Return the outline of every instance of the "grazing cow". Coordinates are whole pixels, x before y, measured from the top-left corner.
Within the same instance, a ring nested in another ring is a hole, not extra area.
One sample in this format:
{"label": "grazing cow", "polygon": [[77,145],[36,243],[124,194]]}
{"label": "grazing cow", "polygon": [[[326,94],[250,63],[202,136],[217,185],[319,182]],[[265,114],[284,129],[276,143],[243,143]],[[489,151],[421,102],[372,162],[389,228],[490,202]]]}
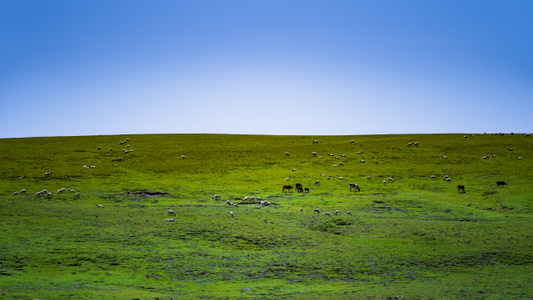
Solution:
{"label": "grazing cow", "polygon": [[298,190],[299,188],[302,189],[303,189],[302,184],[300,183],[296,183],[295,186]]}
{"label": "grazing cow", "polygon": [[303,188],[300,186],[297,187],[297,192],[302,193],[303,193],[304,189],[303,191]]}
{"label": "grazing cow", "polygon": [[310,192],[309,188],[305,188],[304,190],[307,194],[308,193]]}
{"label": "grazing cow", "polygon": [[508,184],[504,181],[497,181],[496,184],[497,186],[501,186],[502,187]]}
{"label": "grazing cow", "polygon": [[463,185],[458,185],[457,188],[458,188],[458,192],[460,193],[462,193],[460,192],[465,193],[465,186]]}
{"label": "grazing cow", "polygon": [[283,192],[286,190],[290,191],[289,192],[293,190],[293,187],[290,185],[283,185],[282,193]]}
{"label": "grazing cow", "polygon": [[354,191],[360,191],[360,189],[358,185],[359,184],[351,183],[350,182],[349,187],[349,188],[351,192],[353,187]]}

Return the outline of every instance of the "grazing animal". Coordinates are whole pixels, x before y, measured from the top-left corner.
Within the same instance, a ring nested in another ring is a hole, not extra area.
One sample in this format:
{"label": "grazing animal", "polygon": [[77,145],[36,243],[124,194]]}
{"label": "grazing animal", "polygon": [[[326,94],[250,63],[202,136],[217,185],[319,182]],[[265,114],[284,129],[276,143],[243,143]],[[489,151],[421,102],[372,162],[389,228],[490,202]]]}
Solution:
{"label": "grazing animal", "polygon": [[447,159],[449,157],[445,156],[442,156],[443,159]]}
{"label": "grazing animal", "polygon": [[370,175],[365,178],[370,179],[371,179],[371,176]]}
{"label": "grazing animal", "polygon": [[165,219],[165,221],[170,222],[174,222],[175,220],[175,218],[170,218],[172,219]]}
{"label": "grazing animal", "polygon": [[213,199],[218,200],[220,200],[221,196],[222,195],[216,194],[213,196]]}
{"label": "grazing animal", "polygon": [[104,208],[104,205],[100,204],[96,204],[97,208]]}
{"label": "grazing animal", "polygon": [[360,187],[357,185],[359,184],[351,183],[350,182],[349,187],[349,188],[351,192],[353,187],[354,191],[360,191]]}
{"label": "grazing animal", "polygon": [[300,186],[301,187],[297,187],[297,192],[302,193],[304,191],[302,187]]}
{"label": "grazing animal", "polygon": [[342,177],[338,177],[339,180],[344,180],[344,178]]}
{"label": "grazing animal", "polygon": [[314,140],[313,143],[314,144],[318,144],[318,140]]}
{"label": "grazing animal", "polygon": [[465,193],[465,186],[463,185],[458,185],[457,188],[458,188],[458,192],[460,193],[462,193],[460,192]]}
{"label": "grazing animal", "polygon": [[354,143],[354,140],[350,140],[349,144],[350,143]]}
{"label": "grazing animal", "polygon": [[502,187],[508,184],[504,181],[497,181],[496,184],[497,186],[501,186]]}
{"label": "grazing animal", "polygon": [[303,188],[301,183],[296,183],[295,186],[298,190],[298,188]]}
{"label": "grazing animal", "polygon": [[388,177],[390,178],[387,178],[387,182],[393,182],[394,181],[392,177]]}
{"label": "grazing animal", "polygon": [[328,212],[324,212],[324,216],[330,216],[332,215]]}
{"label": "grazing animal", "polygon": [[286,190],[290,191],[289,192],[293,190],[293,187],[290,185],[283,185],[282,193],[283,192]]}
{"label": "grazing animal", "polygon": [[517,160],[522,160],[522,157],[517,157]]}
{"label": "grazing animal", "polygon": [[300,212],[303,212],[303,208],[300,208]]}
{"label": "grazing animal", "polygon": [[317,179],[314,183],[314,185],[316,185],[320,186],[320,181],[318,180]]}
{"label": "grazing animal", "polygon": [[172,210],[169,209],[167,212],[168,215],[172,215],[176,216],[176,213]]}
{"label": "grazing animal", "polygon": [[430,179],[436,179],[436,175],[432,175],[431,174]]}
{"label": "grazing animal", "polygon": [[446,177],[445,182],[451,182],[451,178],[447,178]]}
{"label": "grazing animal", "polygon": [[351,211],[347,211],[348,216],[349,215],[352,215]]}
{"label": "grazing animal", "polygon": [[285,152],[286,157],[287,156],[290,156],[289,152]]}
{"label": "grazing animal", "polygon": [[335,215],[338,215],[339,211],[337,209],[335,212]]}
{"label": "grazing animal", "polygon": [[230,213],[231,217],[234,217],[234,214],[231,210]]}
{"label": "grazing animal", "polygon": [[319,213],[320,213],[320,211],[317,207],[316,209],[315,207],[314,212]]}
{"label": "grazing animal", "polygon": [[513,151],[513,148],[508,148],[509,151]]}
{"label": "grazing animal", "polygon": [[316,152],[312,152],[312,154],[315,158],[317,155],[317,153]]}
{"label": "grazing animal", "polygon": [[16,192],[13,193],[13,196],[19,195],[18,194],[17,190]]}
{"label": "grazing animal", "polygon": [[309,188],[305,188],[304,190],[307,194],[308,193],[310,192]]}
{"label": "grazing animal", "polygon": [[366,163],[366,161],[364,160],[360,160],[361,163]]}

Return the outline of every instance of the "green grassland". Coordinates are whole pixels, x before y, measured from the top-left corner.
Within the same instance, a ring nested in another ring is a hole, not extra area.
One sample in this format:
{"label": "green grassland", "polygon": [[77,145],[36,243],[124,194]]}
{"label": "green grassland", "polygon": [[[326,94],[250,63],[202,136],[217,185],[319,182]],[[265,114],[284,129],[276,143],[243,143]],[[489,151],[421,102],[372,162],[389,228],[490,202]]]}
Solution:
{"label": "green grassland", "polygon": [[[191,298],[222,299],[248,298],[269,299],[533,299],[533,140],[521,134],[491,135],[487,134],[326,136],[184,135],[133,135],[0,139],[0,299],[187,299]],[[310,189],[310,193],[282,192],[282,185],[297,183]],[[260,197],[272,205],[245,204],[240,200],[247,196]],[[44,189],[53,194],[51,199],[35,194]],[[349,183],[358,183],[361,192],[349,191]],[[466,193],[458,193],[457,184],[465,185]],[[176,217],[167,215],[167,209],[175,210]],[[505,181],[507,186],[497,187],[496,181]],[[406,146],[409,141],[417,141],[419,146]],[[451,178],[451,183],[443,180],[445,174]],[[215,194],[221,195],[221,200],[212,199]],[[24,188],[27,193],[13,195]],[[383,183],[390,176],[394,182]],[[227,205],[226,200],[240,205]]]}

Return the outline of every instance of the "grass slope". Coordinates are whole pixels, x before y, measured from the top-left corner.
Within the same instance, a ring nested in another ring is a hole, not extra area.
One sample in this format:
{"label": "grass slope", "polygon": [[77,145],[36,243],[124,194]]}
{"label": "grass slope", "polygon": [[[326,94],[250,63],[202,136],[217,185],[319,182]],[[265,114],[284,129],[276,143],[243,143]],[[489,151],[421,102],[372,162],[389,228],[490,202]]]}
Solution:
{"label": "grass slope", "polygon": [[[2,226],[0,245],[0,297],[5,298],[63,299],[68,298],[120,299],[229,298],[372,299],[426,299],[430,298],[529,299],[533,297],[532,275],[533,141],[523,135],[457,135],[299,136],[207,135],[146,135],[0,139],[0,215]],[[259,197],[272,203],[269,207],[253,204],[227,205],[226,200],[237,203],[245,196]],[[310,193],[282,192],[282,185],[297,183],[309,187]],[[165,222],[167,209],[176,211],[175,222]],[[354,182],[361,187],[361,192],[350,192],[348,184]],[[53,194],[51,199],[34,194],[44,189]],[[457,184],[466,185],[466,193],[457,193]],[[495,187],[498,180],[507,181],[507,186]],[[417,141],[420,146],[406,146],[409,141]],[[66,189],[65,194],[55,194],[61,187]],[[221,200],[213,200],[213,194],[221,194]],[[12,195],[24,188],[25,194]],[[452,183],[443,182],[446,174]],[[390,176],[395,181],[383,183]]]}

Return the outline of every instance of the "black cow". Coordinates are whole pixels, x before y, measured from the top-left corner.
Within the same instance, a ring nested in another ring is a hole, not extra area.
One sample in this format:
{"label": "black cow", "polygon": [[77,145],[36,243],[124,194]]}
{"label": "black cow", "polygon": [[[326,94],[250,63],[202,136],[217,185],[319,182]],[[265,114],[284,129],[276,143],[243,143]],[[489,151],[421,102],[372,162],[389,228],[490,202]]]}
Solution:
{"label": "black cow", "polygon": [[463,185],[458,185],[457,188],[458,188],[458,192],[460,193],[462,193],[460,192],[465,193],[465,186]]}
{"label": "black cow", "polygon": [[497,181],[496,184],[497,186],[501,186],[502,187],[508,184],[504,181]]}

